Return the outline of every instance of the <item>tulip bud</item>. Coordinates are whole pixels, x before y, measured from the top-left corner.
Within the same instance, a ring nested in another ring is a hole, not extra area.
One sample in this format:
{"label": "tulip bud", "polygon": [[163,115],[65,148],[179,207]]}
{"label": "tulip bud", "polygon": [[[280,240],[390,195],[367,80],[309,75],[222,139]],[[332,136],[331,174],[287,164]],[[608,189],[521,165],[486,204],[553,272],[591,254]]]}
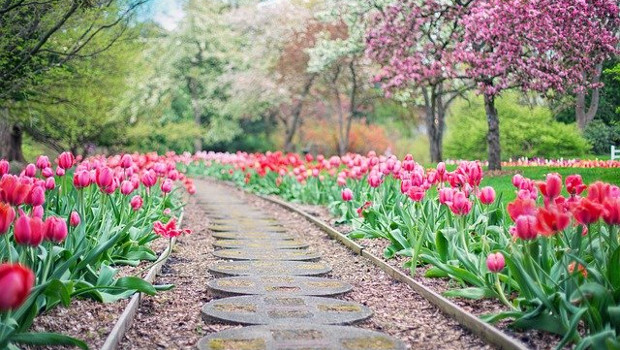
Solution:
{"label": "tulip bud", "polygon": [[52,168],[48,167],[43,169],[42,169],[41,173],[43,177],[48,178],[52,177],[54,176],[54,172]]}
{"label": "tulip bud", "polygon": [[72,212],[70,215],[70,226],[75,227],[79,226],[81,219],[77,211],[72,211]]}
{"label": "tulip bud", "polygon": [[499,252],[495,253],[492,253],[488,256],[486,261],[487,267],[488,268],[490,272],[497,273],[501,271],[505,266],[505,260],[503,255]]}
{"label": "tulip bud", "polygon": [[168,193],[172,191],[173,185],[173,184],[172,180],[168,179],[167,179],[163,181],[161,185],[161,191],[164,193]]}
{"label": "tulip bud", "polygon": [[170,208],[166,208],[165,210],[164,208],[163,215],[168,216],[170,216],[171,213],[171,209]]}
{"label": "tulip bud", "polygon": [[136,211],[140,209],[142,207],[143,203],[141,196],[137,195],[136,195],[131,199],[130,204],[133,210]]}
{"label": "tulip bud", "polygon": [[520,187],[524,180],[524,178],[522,175],[518,174],[517,174],[513,176],[512,181],[513,186],[517,188],[521,188]]}
{"label": "tulip bud", "polygon": [[8,230],[10,226],[15,218],[16,214],[12,206],[8,203],[0,202],[0,234],[5,234]]}
{"label": "tulip bud", "polygon": [[124,154],[126,155],[123,155],[120,162],[120,166],[124,169],[130,168],[131,167],[133,163],[133,159],[131,155],[127,154]]}
{"label": "tulip bud", "polygon": [[351,189],[347,188],[343,189],[341,194],[343,202],[344,201],[351,201],[353,198],[353,193]]}
{"label": "tulip bud", "polygon": [[35,177],[36,175],[36,168],[35,164],[29,163],[24,170],[24,176],[31,177]]}
{"label": "tulip bud", "polygon": [[36,161],[36,166],[37,168],[42,170],[46,168],[50,168],[51,166],[51,162],[50,162],[48,157],[43,155],[42,155],[38,157]]}
{"label": "tulip bud", "polygon": [[536,224],[536,217],[532,215],[522,215],[517,217],[515,223],[516,231],[516,236],[521,239],[526,240],[531,240],[537,237]]}
{"label": "tulip bud", "polygon": [[70,152],[64,152],[59,155],[59,156],[57,160],[59,167],[66,170],[66,169],[70,169],[74,165],[75,159],[74,155]]}
{"label": "tulip bud", "polygon": [[33,186],[29,194],[26,202],[31,205],[34,206],[41,206],[45,201],[45,191],[43,187],[39,186]]}
{"label": "tulip bud", "polygon": [[19,209],[20,217],[16,221],[14,227],[14,238],[17,243],[23,245],[38,246],[42,241],[44,237],[43,232],[43,223],[41,219],[36,217],[30,218],[26,216],[22,209]]}
{"label": "tulip bud", "polygon": [[488,186],[481,189],[479,194],[479,198],[481,203],[487,205],[492,204],[495,200],[496,195],[495,191],[492,187]]}
{"label": "tulip bud", "polygon": [[60,243],[66,238],[67,234],[67,228],[66,221],[58,217],[51,216],[46,219],[44,225],[44,233],[45,239],[56,243]]}
{"label": "tulip bud", "polygon": [[55,182],[55,178],[53,177],[48,177],[45,182],[45,188],[48,190],[52,190],[54,189],[56,185]]}
{"label": "tulip bud", "polygon": [[113,185],[114,179],[114,175],[112,170],[108,167],[101,167],[96,170],[96,182],[100,189],[104,190],[108,187]]}
{"label": "tulip bud", "polygon": [[0,159],[0,177],[4,175],[9,173],[10,169],[10,163],[6,160],[2,159],[1,161]]}
{"label": "tulip bud", "polygon": [[121,188],[120,190],[123,195],[128,195],[132,192],[134,191],[134,185],[131,181],[127,180],[124,180],[121,184]]}
{"label": "tulip bud", "polygon": [[145,187],[149,188],[153,186],[154,186],[157,181],[157,179],[156,175],[154,171],[151,170],[144,173],[141,178],[141,181]]}
{"label": "tulip bud", "polygon": [[44,209],[43,206],[35,206],[33,209],[32,213],[32,217],[36,217],[40,219],[42,219],[44,213]]}
{"label": "tulip bud", "polygon": [[73,182],[74,186],[78,189],[84,188],[90,185],[91,182],[90,173],[88,170],[79,170],[77,171],[76,171],[73,177]]}
{"label": "tulip bud", "polygon": [[56,175],[60,177],[64,176],[65,174],[65,170],[63,168],[59,167],[57,167],[56,171]]}
{"label": "tulip bud", "polygon": [[28,297],[35,281],[35,275],[30,269],[22,265],[5,263],[5,264],[0,265],[0,311],[4,312],[17,309],[23,304]]}

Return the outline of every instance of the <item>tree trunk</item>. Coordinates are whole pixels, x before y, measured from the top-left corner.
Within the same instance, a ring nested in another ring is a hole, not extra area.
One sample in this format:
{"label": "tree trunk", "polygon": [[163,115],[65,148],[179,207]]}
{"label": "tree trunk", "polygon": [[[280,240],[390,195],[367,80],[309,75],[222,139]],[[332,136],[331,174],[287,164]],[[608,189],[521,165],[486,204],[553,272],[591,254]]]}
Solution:
{"label": "tree trunk", "polygon": [[303,105],[306,98],[314,81],[315,75],[312,75],[307,81],[304,87],[299,100],[295,105],[291,113],[291,121],[289,125],[285,125],[286,130],[285,136],[284,151],[288,153],[293,151],[293,139],[300,123],[300,119],[301,113],[303,109]]}
{"label": "tree trunk", "polygon": [[485,109],[487,117],[488,127],[488,131],[487,138],[489,170],[501,170],[501,157],[500,134],[498,113],[495,104],[494,97],[486,94],[484,96]]}
{"label": "tree trunk", "polygon": [[9,161],[16,161],[25,163],[25,159],[22,152],[22,129],[17,125],[9,122],[9,112],[7,108],[5,108],[1,111],[0,122],[0,159],[5,159]]}
{"label": "tree trunk", "polygon": [[[597,112],[599,103],[600,95],[600,88],[593,88],[591,96],[590,104],[586,112],[586,96],[587,88],[576,94],[576,104],[575,108],[576,112],[576,119],[579,130],[583,131],[589,122],[592,121]],[[600,82],[600,78],[602,71],[602,64],[596,65],[595,75],[593,78],[593,83],[597,84]]]}
{"label": "tree trunk", "polygon": [[[188,84],[188,88],[190,93],[192,107],[195,125],[199,128],[201,127],[201,112],[198,99],[199,99],[197,83],[195,79],[189,76],[187,79]],[[203,144],[202,143],[202,138],[203,137],[199,136],[194,139],[194,151],[198,152],[202,151]]]}
{"label": "tree trunk", "polygon": [[445,123],[445,106],[443,103],[442,88],[437,86],[422,89],[425,102],[425,116],[427,133],[429,140],[431,161],[435,163],[441,162],[443,157],[442,154],[443,147],[442,142]]}

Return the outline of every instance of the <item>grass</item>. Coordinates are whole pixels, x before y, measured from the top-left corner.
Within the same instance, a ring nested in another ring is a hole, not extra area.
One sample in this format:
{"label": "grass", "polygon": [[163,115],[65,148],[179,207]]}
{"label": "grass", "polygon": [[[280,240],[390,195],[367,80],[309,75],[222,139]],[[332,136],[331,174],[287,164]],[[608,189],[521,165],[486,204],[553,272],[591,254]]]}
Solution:
{"label": "grass", "polygon": [[492,186],[496,191],[498,198],[502,197],[502,201],[506,203],[515,199],[516,193],[511,181],[512,177],[515,173],[519,173],[525,177],[535,180],[544,180],[547,173],[558,172],[564,180],[568,175],[577,174],[581,175],[585,184],[589,184],[596,181],[601,181],[611,183],[616,185],[620,185],[620,169],[616,168],[568,168],[546,167],[504,167],[503,171],[508,173],[504,175],[492,176],[486,175],[480,186]]}

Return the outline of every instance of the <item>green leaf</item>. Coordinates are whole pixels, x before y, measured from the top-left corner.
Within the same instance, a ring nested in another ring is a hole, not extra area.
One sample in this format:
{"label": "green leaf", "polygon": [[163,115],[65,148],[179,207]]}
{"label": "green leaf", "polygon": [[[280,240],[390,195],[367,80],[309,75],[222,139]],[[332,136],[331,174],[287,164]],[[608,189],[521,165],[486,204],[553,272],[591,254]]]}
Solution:
{"label": "green leaf", "polygon": [[541,309],[541,311],[534,315],[527,315],[518,319],[510,325],[510,327],[520,329],[535,329],[547,331],[553,333],[560,335],[564,335],[567,331],[560,320],[559,316],[551,315],[546,309]]}
{"label": "green leaf", "polygon": [[444,236],[443,232],[440,231],[436,233],[435,242],[436,247],[436,251],[439,257],[440,261],[444,262],[444,263],[448,261],[449,255],[449,243],[445,236]]}
{"label": "green leaf", "polygon": [[72,337],[60,334],[54,333],[19,333],[11,336],[11,341],[15,343],[33,345],[70,345],[78,347],[85,350],[89,349],[87,344],[83,341]]}
{"label": "green leaf", "polygon": [[620,246],[616,248],[616,249],[612,255],[607,267],[607,272],[608,278],[615,291],[620,291],[620,273],[618,273],[618,267],[620,267]]}
{"label": "green leaf", "polygon": [[425,273],[425,277],[432,278],[443,278],[448,277],[448,274],[444,271],[436,267],[432,267],[428,269],[427,269]]}
{"label": "green leaf", "polygon": [[64,283],[58,279],[54,279],[49,281],[47,286],[43,292],[43,294],[48,298],[46,308],[48,309],[53,306],[59,301],[65,307],[69,306],[71,299],[71,295],[73,287],[71,282]]}
{"label": "green leaf", "polygon": [[130,276],[121,278],[116,281],[115,286],[139,291],[149,295],[156,295],[156,290],[152,284],[139,277]]}
{"label": "green leaf", "polygon": [[456,289],[447,291],[443,293],[444,296],[451,297],[461,297],[465,298],[478,300],[479,299],[494,297],[497,295],[494,291],[488,288],[484,287],[467,287],[469,288]]}

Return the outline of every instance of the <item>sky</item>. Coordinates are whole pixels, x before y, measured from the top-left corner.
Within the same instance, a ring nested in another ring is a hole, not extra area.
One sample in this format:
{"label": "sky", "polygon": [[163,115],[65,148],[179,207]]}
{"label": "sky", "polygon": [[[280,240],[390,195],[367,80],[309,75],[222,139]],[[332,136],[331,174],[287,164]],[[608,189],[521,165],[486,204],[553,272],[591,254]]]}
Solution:
{"label": "sky", "polygon": [[179,22],[183,18],[184,14],[182,8],[183,0],[152,0],[147,3],[148,7],[143,15],[146,17],[151,18],[167,30],[171,30],[175,29]]}

